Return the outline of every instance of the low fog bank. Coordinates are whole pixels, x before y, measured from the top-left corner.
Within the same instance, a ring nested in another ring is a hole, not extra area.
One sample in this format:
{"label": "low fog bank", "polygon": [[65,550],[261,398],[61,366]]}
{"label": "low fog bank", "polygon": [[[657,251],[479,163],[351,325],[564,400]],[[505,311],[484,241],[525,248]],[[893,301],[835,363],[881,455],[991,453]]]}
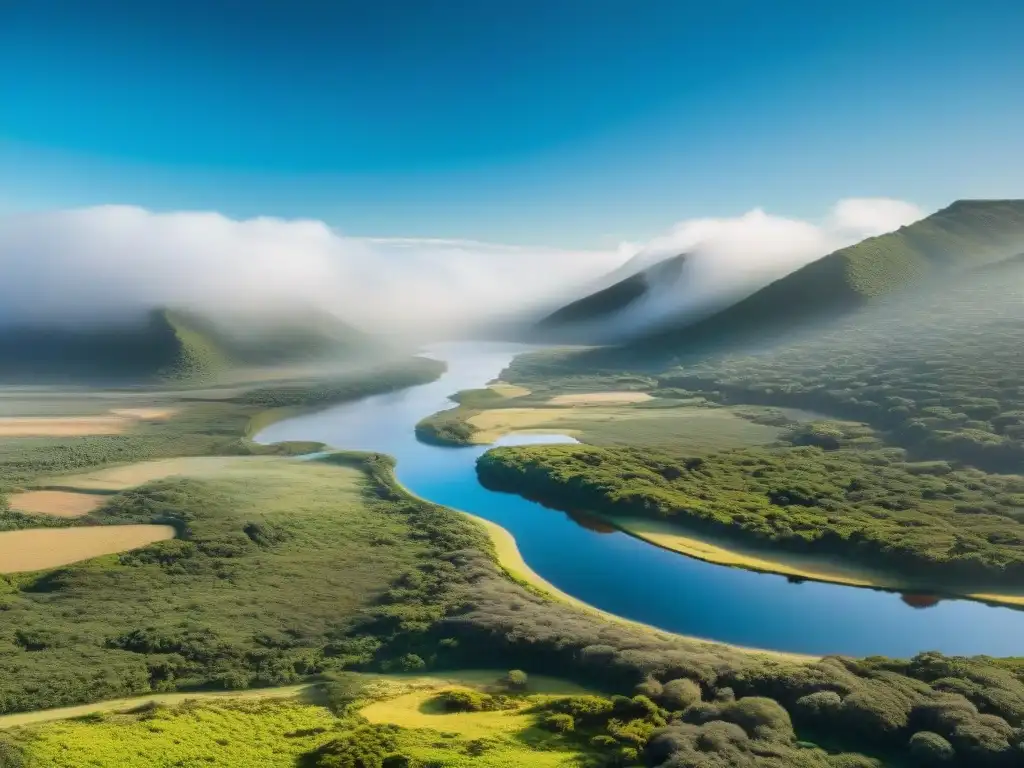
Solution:
{"label": "low fog bank", "polygon": [[757,208],[735,218],[703,218],[680,222],[667,233],[640,247],[635,256],[612,274],[620,280],[681,253],[686,255],[678,277],[669,283],[652,281],[646,294],[623,311],[610,318],[575,329],[579,335],[606,341],[619,341],[666,324],[699,319],[748,296],[768,284],[828,254],[867,238],[887,233],[923,218],[924,212],[912,204],[893,199],[844,199],[833,207],[823,221],[816,223],[773,215]]}
{"label": "low fog bank", "polygon": [[216,213],[192,212],[156,213],[128,205],[0,216],[0,326],[35,325],[74,327],[129,323],[157,307],[183,308],[227,319],[244,320],[291,309],[328,312],[367,332],[419,341],[472,335],[507,326],[510,319],[530,320],[672,255],[691,253],[678,281],[659,287],[603,329],[606,335],[626,335],[678,315],[714,309],[840,247],[921,218],[918,208],[893,199],[841,200],[821,224],[775,216],[758,209],[734,218],[685,220],[647,243],[624,243],[615,249],[585,250],[509,246],[458,240],[349,237],[318,221],[261,218],[237,221]]}
{"label": "low fog bank", "polygon": [[213,212],[153,213],[136,207],[106,206],[83,209],[0,217],[0,325],[96,325],[128,323],[156,307],[185,308],[231,321],[293,309],[326,311],[368,332],[416,338],[450,335],[489,316],[507,314],[569,294],[623,262],[630,253],[516,247],[454,240],[348,238],[319,221],[264,218],[237,221]]}

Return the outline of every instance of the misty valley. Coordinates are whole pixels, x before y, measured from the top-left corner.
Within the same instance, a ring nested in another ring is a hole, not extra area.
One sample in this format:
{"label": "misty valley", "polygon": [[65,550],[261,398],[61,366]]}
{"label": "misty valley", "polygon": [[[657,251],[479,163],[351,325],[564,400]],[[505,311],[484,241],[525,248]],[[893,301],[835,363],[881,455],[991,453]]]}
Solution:
{"label": "misty valley", "polygon": [[154,292],[139,305],[102,313],[87,302],[60,315],[6,310],[0,341],[0,766],[516,766],[601,766],[866,768],[939,765],[1002,768],[1024,765],[1024,248],[1024,201],[963,201],[888,231],[729,282],[726,252],[658,243],[594,277],[561,285],[557,302],[542,292],[450,324],[378,325],[359,306],[273,298],[262,304]]}

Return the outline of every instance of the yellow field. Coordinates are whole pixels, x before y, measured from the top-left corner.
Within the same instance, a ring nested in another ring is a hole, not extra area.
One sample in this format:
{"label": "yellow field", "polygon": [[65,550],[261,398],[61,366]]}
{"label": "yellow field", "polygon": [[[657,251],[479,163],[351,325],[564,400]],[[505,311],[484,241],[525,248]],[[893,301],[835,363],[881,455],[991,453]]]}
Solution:
{"label": "yellow field", "polygon": [[360,712],[371,723],[387,723],[409,728],[428,728],[447,733],[454,733],[471,738],[485,737],[499,733],[513,733],[525,730],[533,725],[533,717],[518,710],[511,710],[487,712],[447,712],[431,701],[440,691],[459,687],[448,685],[429,690],[418,691],[369,705]]}
{"label": "yellow field", "polygon": [[133,419],[146,420],[166,420],[179,411],[175,408],[120,408],[116,409],[112,409],[111,413]]}
{"label": "yellow field", "polygon": [[12,510],[25,513],[50,515],[57,517],[79,517],[89,513],[101,505],[106,500],[103,495],[47,490],[39,490],[14,493],[9,496],[9,505]]}
{"label": "yellow field", "polygon": [[218,475],[229,468],[242,466],[255,467],[256,464],[272,462],[275,457],[186,457],[156,460],[105,468],[82,474],[52,478],[48,480],[48,484],[84,489],[117,491],[137,486],[155,480],[178,475],[201,476]]}
{"label": "yellow field", "polygon": [[[441,691],[464,689],[485,690],[495,685],[505,672],[498,670],[469,670],[436,677],[390,677],[381,679],[377,693],[380,699],[364,707],[360,713],[371,723],[389,723],[408,728],[428,728],[474,738],[498,734],[519,732],[533,726],[533,717],[525,712],[527,705],[520,709],[489,712],[446,712],[431,701]],[[583,687],[557,678],[530,675],[528,692],[536,697],[583,694],[588,691]]]}
{"label": "yellow field", "polygon": [[0,716],[0,730],[9,728],[77,718],[100,713],[126,712],[148,704],[175,705],[190,701],[210,700],[215,701],[283,699],[298,698],[313,700],[318,698],[319,692],[315,685],[301,684],[292,686],[235,691],[209,691],[185,693],[165,693],[92,703],[83,705],[9,714]]}
{"label": "yellow field", "polygon": [[[0,717],[0,728],[16,728],[16,740],[27,736],[30,764],[66,768],[88,765],[145,768],[156,765],[251,766],[287,768],[337,732],[352,728],[353,720],[340,720],[326,709],[320,685],[297,686],[247,691],[160,694],[40,712],[22,713]],[[553,678],[531,675],[528,695],[518,711],[457,714],[433,712],[432,698],[445,689],[492,689],[505,670],[471,670],[429,677],[406,675],[360,675],[369,704],[361,712],[370,722],[400,725],[398,750],[423,763],[486,768],[515,768],[526,765],[542,768],[569,768],[580,764],[581,753],[574,745],[535,727],[535,715],[525,714],[531,705],[550,696],[586,693],[584,688]],[[486,738],[490,748],[482,755],[467,757],[467,746],[474,738]],[[150,703],[164,705],[140,715],[139,708]]]}
{"label": "yellow field", "polygon": [[472,438],[474,442],[484,444],[493,442],[505,434],[536,428],[542,425],[554,426],[560,420],[577,415],[570,409],[523,407],[525,408],[500,408],[487,410],[470,417],[467,421],[477,429]]}
{"label": "yellow field", "polygon": [[102,415],[23,416],[8,416],[0,417],[0,437],[67,437],[120,434],[140,420],[166,420],[178,411],[174,408],[138,407],[140,408],[115,408]]}
{"label": "yellow field", "polygon": [[120,434],[130,422],[126,417],[115,416],[77,416],[73,417],[0,417],[0,437],[57,437]]}
{"label": "yellow field", "polygon": [[559,395],[552,398],[547,402],[552,405],[615,405],[642,402],[653,399],[651,395],[645,392],[625,391],[603,392]]}
{"label": "yellow field", "polygon": [[522,397],[532,393],[528,388],[511,384],[499,380],[491,383],[487,387],[506,398]]}
{"label": "yellow field", "polygon": [[338,719],[326,708],[293,700],[270,702],[249,701],[235,694],[234,700],[206,701],[155,710],[145,715],[119,714],[102,714],[85,721],[71,720],[32,728],[26,765],[54,768],[170,768],[174,766],[196,768],[295,768],[301,756],[328,739],[330,730],[338,725]]}
{"label": "yellow field", "polygon": [[119,525],[52,529],[34,529],[0,532],[0,573],[26,572],[53,568],[103,555],[126,551],[147,545],[157,541],[173,538],[175,531],[171,526],[153,525]]}
{"label": "yellow field", "polygon": [[[0,730],[34,724],[79,718],[90,714],[127,712],[148,704],[175,705],[190,701],[217,701],[295,699],[311,703],[321,702],[324,694],[318,684],[303,683],[296,685],[235,691],[212,691],[161,693],[92,703],[75,706],[0,715]],[[363,675],[367,683],[367,695],[379,703],[413,692],[431,693],[455,687],[471,688],[482,690],[494,685],[505,674],[505,670],[485,669],[481,670],[460,670],[429,676],[411,674]],[[587,692],[586,688],[565,680],[539,675],[530,675],[529,688],[531,693],[554,695],[573,695]]]}

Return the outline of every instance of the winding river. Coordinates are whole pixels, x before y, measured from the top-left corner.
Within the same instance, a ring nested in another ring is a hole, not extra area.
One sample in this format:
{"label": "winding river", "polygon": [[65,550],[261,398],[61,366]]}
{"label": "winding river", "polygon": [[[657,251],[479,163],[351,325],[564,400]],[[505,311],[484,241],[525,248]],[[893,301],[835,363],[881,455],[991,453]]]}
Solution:
{"label": "winding river", "polygon": [[[448,372],[433,383],[370,398],[275,423],[256,436],[259,441],[314,440],[342,448],[385,452],[397,457],[397,477],[406,487],[424,498],[489,519],[512,533],[526,562],[538,574],[563,591],[605,611],[674,632],[745,646],[800,653],[908,656],[926,649],[950,654],[1024,655],[1024,611],[965,600],[918,600],[883,591],[811,582],[793,583],[786,578],[706,563],[652,546],[620,532],[609,532],[581,525],[568,516],[515,496],[485,490],[476,479],[474,462],[487,446],[456,448],[431,446],[416,441],[413,425],[423,417],[453,405],[447,397],[456,391],[483,386],[496,377],[514,356],[526,348],[505,345],[455,344],[432,347],[427,354],[448,362]],[[573,441],[564,435],[528,435],[506,437],[501,444]]]}

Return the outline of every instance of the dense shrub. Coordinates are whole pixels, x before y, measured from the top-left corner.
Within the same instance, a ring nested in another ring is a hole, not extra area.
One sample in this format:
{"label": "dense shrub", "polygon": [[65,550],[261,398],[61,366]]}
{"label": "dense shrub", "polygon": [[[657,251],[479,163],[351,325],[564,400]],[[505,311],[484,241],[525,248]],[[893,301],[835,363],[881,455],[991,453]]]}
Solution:
{"label": "dense shrub", "polygon": [[[392,757],[397,746],[396,734],[400,731],[396,725],[368,725],[356,729],[326,743],[302,759],[303,768],[384,768],[385,760]],[[390,766],[396,764],[393,760],[387,764]]]}
{"label": "dense shrub", "polygon": [[635,686],[634,691],[637,695],[643,695],[651,699],[657,700],[661,700],[662,695],[665,687],[656,678],[648,677]]}
{"label": "dense shrub", "polygon": [[528,685],[528,677],[527,673],[521,670],[513,669],[508,672],[501,680],[502,684],[507,688],[514,691],[523,691],[527,689]]}
{"label": "dense shrub", "polygon": [[[652,518],[762,546],[768,544],[791,551],[841,555],[864,564],[960,587],[966,583],[1017,585],[1024,582],[1024,517],[1019,512],[1024,495],[1024,477],[987,474],[977,470],[939,471],[933,463],[923,467],[903,460],[902,452],[882,450],[874,440],[868,448],[846,448],[828,451],[813,447],[786,445],[728,451],[704,457],[698,466],[664,449],[570,445],[537,445],[492,449],[477,460],[479,478],[489,488],[517,493],[563,510],[586,509],[622,518]],[[860,428],[845,427],[839,432],[853,440],[867,440]]]}
{"label": "dense shrub", "polygon": [[701,700],[701,688],[691,680],[683,678],[667,681],[663,686],[660,696],[654,697],[669,710],[682,710]]}
{"label": "dense shrub", "polygon": [[452,712],[470,712],[491,711],[510,708],[515,706],[514,702],[503,696],[496,696],[473,690],[464,689],[445,691],[439,694],[436,699],[445,710]]}
{"label": "dense shrub", "polygon": [[820,691],[800,697],[796,700],[793,710],[794,717],[805,723],[812,725],[826,723],[836,716],[840,710],[842,702],[840,695],[834,691]]}
{"label": "dense shrub", "polygon": [[543,719],[542,724],[545,729],[558,733],[567,733],[573,731],[575,727],[575,723],[572,716],[564,713],[553,713],[548,715]]}
{"label": "dense shrub", "polygon": [[720,719],[740,725],[750,737],[778,741],[791,740],[794,736],[793,727],[789,713],[775,700],[763,697],[745,697],[724,705],[720,710]]}
{"label": "dense shrub", "polygon": [[927,731],[919,731],[911,736],[909,743],[909,755],[922,766],[938,766],[952,762],[955,756],[954,748],[947,740],[935,733]]}

